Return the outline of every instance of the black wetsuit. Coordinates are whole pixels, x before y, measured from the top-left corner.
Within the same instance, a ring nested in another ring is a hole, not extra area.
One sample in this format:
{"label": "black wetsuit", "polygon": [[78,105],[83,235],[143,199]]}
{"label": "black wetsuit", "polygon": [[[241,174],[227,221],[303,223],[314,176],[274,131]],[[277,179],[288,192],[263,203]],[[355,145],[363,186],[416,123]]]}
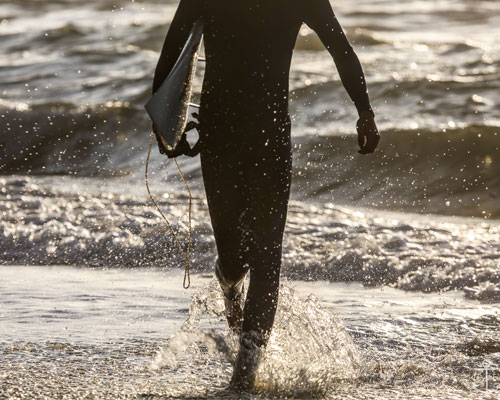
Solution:
{"label": "black wetsuit", "polygon": [[348,42],[333,12],[328,0],[181,0],[176,14],[168,32],[155,75],[154,90],[158,88],[171,70],[194,23],[200,16],[205,20],[204,41],[207,62],[201,98],[200,120],[201,158],[203,176],[222,273],[226,281],[237,282],[250,269],[250,284],[244,311],[243,332],[257,331],[261,346],[265,344],[273,323],[277,302],[283,237],[290,189],[291,161],[290,121],[288,111],[289,68],[298,31],[303,22],[314,29],[334,59],[344,85],[359,112],[371,110],[363,72],[357,57]]}

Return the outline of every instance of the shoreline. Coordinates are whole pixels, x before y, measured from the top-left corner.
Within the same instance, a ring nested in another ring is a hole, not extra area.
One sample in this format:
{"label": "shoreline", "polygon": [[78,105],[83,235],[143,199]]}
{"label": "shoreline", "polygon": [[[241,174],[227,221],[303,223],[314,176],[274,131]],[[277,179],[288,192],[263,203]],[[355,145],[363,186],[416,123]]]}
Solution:
{"label": "shoreline", "polygon": [[[0,351],[4,361],[0,367],[0,392],[12,399],[28,396],[36,398],[135,398],[139,397],[176,399],[187,398],[237,399],[223,390],[229,382],[231,368],[225,354],[210,350],[210,336],[228,342],[229,337],[223,316],[202,314],[201,325],[183,339],[181,327],[194,310],[189,297],[196,292],[203,302],[217,302],[217,284],[205,275],[193,275],[193,290],[182,290],[182,271],[122,270],[101,270],[72,267],[2,267],[0,271],[1,324],[7,334],[0,341]],[[484,390],[484,374],[479,373],[482,365],[499,362],[500,353],[494,353],[494,337],[500,318],[500,307],[465,299],[462,293],[410,293],[390,288],[367,289],[356,283],[296,282],[285,280],[274,334],[279,335],[271,341],[271,354],[262,376],[263,381],[274,387],[268,394],[248,398],[269,399],[289,392],[288,398],[354,399],[365,398],[381,400],[390,397],[396,399],[438,398],[491,399],[500,392],[500,374],[490,370],[489,391]],[[332,392],[319,393],[335,381],[330,364],[339,357],[333,348],[330,355],[316,351],[316,344],[337,333],[339,329],[346,329],[365,362],[356,379],[334,384]],[[300,382],[303,395],[289,393],[297,383],[296,367],[310,378]],[[288,339],[289,320],[293,315],[299,330]],[[325,326],[322,317],[337,314],[340,319],[333,325]],[[175,343],[187,346],[172,354],[169,349]],[[313,356],[318,358],[312,365],[308,362]],[[173,359],[178,365],[174,368],[169,366]],[[209,304],[195,303],[202,309]],[[304,344],[310,354],[302,353]]]}

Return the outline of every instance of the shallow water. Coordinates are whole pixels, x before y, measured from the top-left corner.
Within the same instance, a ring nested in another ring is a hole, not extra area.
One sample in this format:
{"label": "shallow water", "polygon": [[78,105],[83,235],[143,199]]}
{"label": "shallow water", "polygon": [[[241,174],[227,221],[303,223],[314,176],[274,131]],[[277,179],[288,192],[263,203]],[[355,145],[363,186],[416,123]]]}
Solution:
{"label": "shallow water", "polygon": [[[298,38],[291,74],[291,97],[290,112],[293,120],[294,154],[294,196],[298,199],[425,213],[500,218],[500,166],[500,106],[498,97],[500,70],[500,3],[495,0],[408,0],[398,3],[386,0],[337,0],[334,8],[364,66],[372,102],[383,137],[378,152],[369,158],[358,155],[355,134],[355,109],[341,85],[333,62],[313,32],[304,25]],[[28,1],[8,0],[0,3],[0,173],[100,176],[131,175],[131,181],[139,180],[149,137],[150,124],[143,106],[149,96],[153,72],[165,34],[178,2],[153,0],[129,1],[90,0],[84,3],[72,0]],[[201,186],[199,163],[196,159],[186,161],[184,167],[192,182]],[[165,166],[155,149],[153,167]],[[163,169],[165,175],[170,176],[176,171]],[[198,90],[203,72],[201,66],[198,78]]]}
{"label": "shallow water", "polygon": [[[233,394],[223,392],[231,373],[230,356],[234,343],[221,316],[222,300],[211,276],[197,275],[193,277],[194,289],[187,292],[181,289],[182,274],[178,271],[114,269],[103,270],[69,267],[4,267],[0,267],[1,337],[0,396],[11,398],[177,398],[238,398]],[[358,284],[317,282],[311,283],[286,281],[282,290],[276,329],[271,340],[269,356],[257,379],[266,393],[246,397],[251,398],[362,398],[451,398],[496,399],[500,394],[500,364],[499,307],[465,299],[461,291],[438,294],[409,293],[389,288],[367,289]],[[350,362],[350,372],[345,368],[337,372],[329,367],[339,362]],[[485,365],[489,365],[488,386],[486,391]],[[189,296],[194,293],[197,300],[192,305]],[[333,343],[344,343],[343,348],[336,348]],[[201,318],[199,327],[191,320]],[[331,346],[327,352],[323,346],[329,342]],[[184,324],[191,314],[190,324]]]}

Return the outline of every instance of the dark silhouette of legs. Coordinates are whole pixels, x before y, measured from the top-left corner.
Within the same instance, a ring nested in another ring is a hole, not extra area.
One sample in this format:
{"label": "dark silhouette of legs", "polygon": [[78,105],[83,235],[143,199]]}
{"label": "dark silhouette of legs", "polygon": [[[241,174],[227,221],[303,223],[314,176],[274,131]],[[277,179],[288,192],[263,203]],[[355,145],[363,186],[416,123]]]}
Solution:
{"label": "dark silhouette of legs", "polygon": [[[226,312],[230,327],[237,332],[241,329],[240,350],[231,385],[237,389],[252,389],[260,355],[268,340],[273,325],[278,299],[283,234],[285,225],[290,187],[291,161],[290,130],[288,124],[285,129],[279,127],[273,137],[257,137],[254,143],[250,145],[243,139],[244,144],[232,142],[225,147],[208,148],[205,144],[201,154],[204,183],[219,257],[216,269],[216,273],[226,298]],[[250,281],[241,322],[241,295],[242,281],[249,270]]]}

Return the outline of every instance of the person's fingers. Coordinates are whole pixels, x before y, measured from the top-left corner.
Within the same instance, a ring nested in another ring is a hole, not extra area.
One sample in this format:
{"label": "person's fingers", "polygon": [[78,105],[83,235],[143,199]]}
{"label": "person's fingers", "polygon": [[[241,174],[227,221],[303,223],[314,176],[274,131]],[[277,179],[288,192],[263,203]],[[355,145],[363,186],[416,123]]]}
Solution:
{"label": "person's fingers", "polygon": [[357,122],[356,126],[358,133],[358,144],[360,149],[357,151],[361,154],[368,154],[374,152],[378,144],[380,137],[375,121],[372,116],[369,118],[360,118]]}
{"label": "person's fingers", "polygon": [[366,135],[358,134],[358,144],[360,148],[361,149],[366,146],[367,140],[367,139]]}
{"label": "person's fingers", "polygon": [[359,151],[360,154],[369,154],[374,152],[378,144],[380,139],[380,136],[377,132],[376,134],[364,135],[365,141],[365,145],[360,147],[362,148]]}

